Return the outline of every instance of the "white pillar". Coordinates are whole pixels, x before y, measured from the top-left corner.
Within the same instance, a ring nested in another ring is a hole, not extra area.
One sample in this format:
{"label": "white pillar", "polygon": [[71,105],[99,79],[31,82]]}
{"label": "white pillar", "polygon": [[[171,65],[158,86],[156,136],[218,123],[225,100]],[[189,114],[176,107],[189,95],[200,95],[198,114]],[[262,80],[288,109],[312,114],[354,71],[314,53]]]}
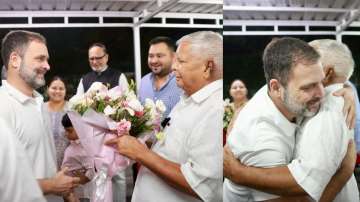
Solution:
{"label": "white pillar", "polygon": [[[134,26],[133,29],[133,33],[134,49],[135,75],[135,80],[137,88],[136,90],[138,90],[140,85],[141,77],[141,55],[140,32],[140,26]],[[140,19],[136,17],[135,17],[134,18],[134,24]]]}
{"label": "white pillar", "polygon": [[341,35],[340,28],[342,28],[338,25],[337,27],[336,25],[336,41],[341,42],[342,42],[342,33]]}

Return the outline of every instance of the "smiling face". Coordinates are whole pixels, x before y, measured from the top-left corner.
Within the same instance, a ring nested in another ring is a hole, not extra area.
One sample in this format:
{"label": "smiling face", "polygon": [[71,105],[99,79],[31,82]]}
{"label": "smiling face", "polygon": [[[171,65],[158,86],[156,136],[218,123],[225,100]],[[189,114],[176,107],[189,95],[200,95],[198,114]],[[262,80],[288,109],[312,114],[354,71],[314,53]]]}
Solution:
{"label": "smiling face", "polygon": [[168,75],[171,71],[171,68],[172,62],[174,58],[174,54],[166,44],[166,43],[161,42],[161,43],[154,44],[150,46],[148,54],[148,65],[154,74],[160,76],[160,77]]}
{"label": "smiling face", "polygon": [[44,76],[47,71],[51,69],[48,63],[49,56],[47,48],[45,44],[37,41],[32,41],[27,48],[21,60],[19,71],[19,76],[24,80],[26,84],[30,86],[34,89],[36,89],[44,85],[45,85],[45,80]]}
{"label": "smiling face", "polygon": [[322,82],[324,75],[321,64],[319,62],[311,65],[305,65],[300,63],[293,68],[287,87],[283,89],[283,100],[284,104],[289,111],[294,114],[298,116],[313,116],[319,110],[322,98],[324,97],[324,88]]}
{"label": "smiling face", "polygon": [[185,91],[186,95],[190,96],[197,91],[207,84],[206,75],[207,73],[206,60],[197,54],[192,53],[191,44],[187,42],[180,43],[176,52],[176,58],[174,63],[172,67],[176,78],[177,85]]}
{"label": "smiling face", "polygon": [[89,62],[90,67],[94,70],[93,71],[99,72],[103,70],[107,65],[108,61],[108,55],[104,50],[102,47],[96,46],[94,46],[90,48],[88,52]]}
{"label": "smiling face", "polygon": [[50,101],[61,102],[65,100],[66,91],[65,86],[65,84],[60,79],[56,79],[51,82],[48,88],[47,92],[49,96]]}
{"label": "smiling face", "polygon": [[232,82],[230,89],[230,94],[234,101],[241,101],[247,98],[247,89],[243,82],[240,80],[236,80]]}

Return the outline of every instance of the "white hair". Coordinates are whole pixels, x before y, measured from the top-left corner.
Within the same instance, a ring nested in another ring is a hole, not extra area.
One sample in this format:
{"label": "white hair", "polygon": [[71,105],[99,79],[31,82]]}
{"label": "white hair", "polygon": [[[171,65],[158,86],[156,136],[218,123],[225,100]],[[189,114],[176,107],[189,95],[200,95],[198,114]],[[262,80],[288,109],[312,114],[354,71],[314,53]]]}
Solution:
{"label": "white hair", "polygon": [[335,40],[327,39],[319,39],[321,40],[316,40],[309,42],[309,45],[316,49],[320,55],[321,57],[320,59],[322,64],[324,68],[328,66],[329,66],[333,67],[336,75],[345,77],[348,80],[351,76],[354,70],[354,68],[355,64],[353,59],[352,54],[348,47],[344,44]]}
{"label": "white hair", "polygon": [[223,39],[221,34],[215,32],[209,31],[199,31],[184,36],[180,39],[178,40],[176,44],[178,45],[183,42],[188,42],[192,45],[190,45],[192,53],[198,55],[207,59],[213,59],[216,69],[217,67],[219,71],[222,71],[223,67]]}

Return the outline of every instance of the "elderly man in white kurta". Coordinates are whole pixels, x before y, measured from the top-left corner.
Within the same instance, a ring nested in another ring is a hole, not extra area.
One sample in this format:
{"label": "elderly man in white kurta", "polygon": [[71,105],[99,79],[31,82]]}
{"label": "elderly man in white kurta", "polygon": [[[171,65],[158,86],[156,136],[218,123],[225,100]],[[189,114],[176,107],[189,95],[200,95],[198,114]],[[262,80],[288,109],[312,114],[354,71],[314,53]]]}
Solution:
{"label": "elderly man in white kurta", "polygon": [[[306,120],[302,129],[297,135],[295,155],[295,159],[288,166],[291,173],[297,182],[314,200],[318,201],[330,180],[338,169],[346,153],[349,140],[354,138],[354,131],[348,129],[342,112],[344,101],[342,97],[336,97],[332,95],[336,90],[343,88],[344,82],[350,78],[354,69],[354,62],[350,51],[345,44],[332,40],[325,39],[321,40],[316,40],[309,43],[312,46],[319,52],[326,77],[323,82],[325,87],[325,98],[318,113],[313,117]],[[356,181],[353,174],[346,184],[336,196],[334,202],[356,202],[360,201]]]}
{"label": "elderly man in white kurta", "polygon": [[132,202],[196,202],[200,201],[217,202],[222,200],[222,143],[221,139],[222,135],[222,70],[222,36],[213,32],[196,32],[185,36],[178,41],[178,48],[176,52],[176,61],[173,67],[174,73],[176,77],[177,85],[183,89],[185,93],[170,114],[170,120],[164,131],[166,137],[157,141],[151,150],[138,142],[135,138],[125,135],[111,143],[117,143],[119,152],[143,164],[142,165],[135,185]]}
{"label": "elderly man in white kurta", "polygon": [[39,186],[33,175],[29,170],[31,170],[30,164],[22,144],[18,140],[13,131],[6,126],[5,122],[0,118],[0,126],[1,130],[0,141],[0,162],[2,162],[2,166],[0,166],[0,178],[3,183],[0,183],[0,201],[5,202],[13,202],[17,201],[28,202],[45,202],[45,198],[44,198]]}
{"label": "elderly man in white kurta", "polygon": [[2,42],[1,55],[8,72],[7,78],[0,90],[0,116],[18,139],[23,146],[31,166],[28,171],[37,179],[40,186],[48,201],[63,201],[62,195],[68,193],[76,184],[80,179],[69,177],[64,174],[65,170],[56,173],[55,145],[51,134],[49,119],[43,109],[43,103],[42,96],[34,90],[44,85],[45,81],[44,76],[49,69],[48,58],[49,58],[45,38],[37,33],[25,31],[12,31],[5,36]]}

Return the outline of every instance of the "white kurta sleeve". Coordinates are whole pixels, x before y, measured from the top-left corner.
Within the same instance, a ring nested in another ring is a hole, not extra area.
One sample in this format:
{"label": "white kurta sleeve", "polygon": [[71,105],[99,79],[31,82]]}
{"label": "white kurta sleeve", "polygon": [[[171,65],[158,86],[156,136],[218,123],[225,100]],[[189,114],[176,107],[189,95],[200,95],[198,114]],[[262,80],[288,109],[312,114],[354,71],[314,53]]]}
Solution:
{"label": "white kurta sleeve", "polygon": [[222,108],[214,107],[209,111],[207,112],[192,131],[192,133],[186,141],[186,146],[188,158],[187,162],[181,165],[181,170],[187,181],[195,192],[199,195],[202,200],[210,202],[222,201],[222,162],[222,151],[222,140],[221,142],[222,134]]}
{"label": "white kurta sleeve", "polygon": [[298,157],[291,162],[288,167],[292,175],[300,186],[315,200],[319,200],[323,191],[333,175],[334,175],[346,153],[348,143],[350,135],[349,134],[350,132],[347,128],[342,114],[330,111],[320,111],[317,115],[307,122],[304,127],[302,137],[297,146]]}

